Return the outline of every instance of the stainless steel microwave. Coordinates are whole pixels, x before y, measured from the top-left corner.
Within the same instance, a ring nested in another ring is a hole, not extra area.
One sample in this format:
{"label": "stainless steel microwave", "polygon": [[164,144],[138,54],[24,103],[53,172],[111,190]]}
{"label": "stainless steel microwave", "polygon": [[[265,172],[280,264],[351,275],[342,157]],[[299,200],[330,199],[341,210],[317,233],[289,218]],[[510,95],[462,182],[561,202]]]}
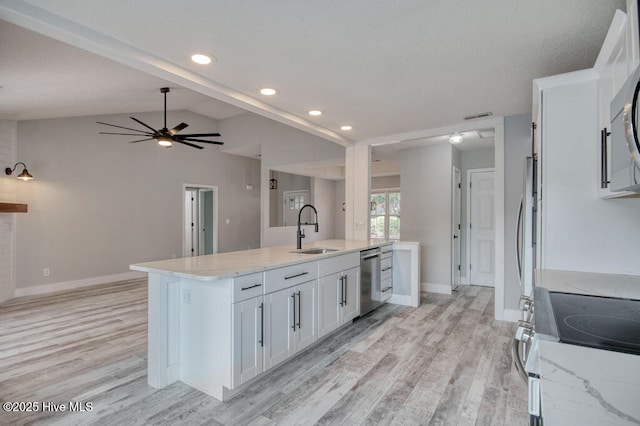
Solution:
{"label": "stainless steel microwave", "polygon": [[610,148],[611,162],[610,191],[625,191],[640,192],[640,117],[638,109],[640,108],[640,66],[623,86],[611,103],[611,144]]}

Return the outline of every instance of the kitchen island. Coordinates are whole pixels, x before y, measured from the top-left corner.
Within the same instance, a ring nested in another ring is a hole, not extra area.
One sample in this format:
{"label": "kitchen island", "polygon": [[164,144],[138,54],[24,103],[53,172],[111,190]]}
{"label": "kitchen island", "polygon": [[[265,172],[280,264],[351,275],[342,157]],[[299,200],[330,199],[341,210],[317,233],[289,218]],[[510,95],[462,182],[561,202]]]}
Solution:
{"label": "kitchen island", "polygon": [[220,400],[228,400],[269,369],[284,362],[358,316],[360,305],[360,250],[377,247],[385,251],[394,250],[394,262],[409,266],[410,271],[394,271],[394,280],[398,280],[398,288],[410,288],[410,296],[400,295],[398,299],[419,303],[418,245],[414,243],[397,243],[393,246],[391,241],[375,241],[328,240],[306,244],[304,249],[323,248],[314,254],[303,254],[288,246],[283,246],[135,264],[131,269],[148,273],[148,384],[156,388],[161,388],[179,380]]}
{"label": "kitchen island", "polygon": [[[552,425],[586,424],[601,425],[608,424],[625,425],[640,424],[640,408],[638,397],[640,393],[640,355],[558,342],[557,331],[550,330],[549,319],[552,315],[543,311],[543,304],[536,295],[536,334],[539,353],[537,370],[540,376],[540,398],[544,423]],[[536,276],[537,286],[552,292],[568,293],[626,300],[640,300],[640,276],[606,274],[550,270],[538,270]],[[638,333],[623,337],[637,344]],[[598,324],[594,322],[597,331]]]}

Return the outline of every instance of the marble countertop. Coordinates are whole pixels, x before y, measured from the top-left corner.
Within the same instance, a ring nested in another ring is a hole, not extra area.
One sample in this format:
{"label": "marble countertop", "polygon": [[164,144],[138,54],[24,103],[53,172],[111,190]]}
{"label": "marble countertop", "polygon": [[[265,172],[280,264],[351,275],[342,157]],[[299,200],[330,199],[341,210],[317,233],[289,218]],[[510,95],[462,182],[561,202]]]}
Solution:
{"label": "marble countertop", "polygon": [[568,271],[554,270],[546,270],[536,270],[536,286],[545,288],[550,291],[592,295],[621,298],[634,299],[640,299],[640,276]]}
{"label": "marble countertop", "polygon": [[[640,424],[640,364],[640,356],[561,343],[554,339],[546,339],[542,336],[538,336],[540,369],[542,412],[545,424],[554,425],[576,424],[601,425],[607,424],[626,425]],[[549,270],[537,270],[536,275],[536,285],[551,291],[633,299],[640,299],[640,276]]]}
{"label": "marble countertop", "polygon": [[130,265],[130,269],[149,273],[157,273],[185,278],[190,278],[210,281],[257,272],[307,261],[311,261],[393,243],[392,241],[380,240],[357,241],[353,240],[326,240],[309,243],[303,243],[303,249],[319,247],[337,249],[336,251],[320,254],[308,254],[292,253],[296,246],[278,246],[192,257],[188,257],[134,264]]}

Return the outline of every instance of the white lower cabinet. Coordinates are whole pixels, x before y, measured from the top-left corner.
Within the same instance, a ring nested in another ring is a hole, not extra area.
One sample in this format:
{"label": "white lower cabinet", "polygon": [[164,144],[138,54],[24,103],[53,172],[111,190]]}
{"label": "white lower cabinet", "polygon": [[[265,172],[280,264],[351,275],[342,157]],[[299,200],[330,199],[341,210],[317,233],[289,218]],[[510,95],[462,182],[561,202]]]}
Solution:
{"label": "white lower cabinet", "polygon": [[359,290],[360,268],[356,267],[345,271],[331,274],[321,278],[318,287],[319,302],[318,323],[319,328],[318,335],[322,337],[358,316],[360,303],[359,298],[360,293]]}
{"label": "white lower cabinet", "polygon": [[317,300],[317,281],[313,280],[296,286],[268,294],[264,296],[265,310],[265,337],[264,358],[265,370],[277,365],[313,343],[317,338],[316,312]]}
{"label": "white lower cabinet", "polygon": [[232,365],[233,370],[232,375],[232,388],[247,382],[264,371],[263,351],[264,345],[264,309],[263,296],[252,298],[233,304],[232,312],[233,318],[232,332],[233,346]]}

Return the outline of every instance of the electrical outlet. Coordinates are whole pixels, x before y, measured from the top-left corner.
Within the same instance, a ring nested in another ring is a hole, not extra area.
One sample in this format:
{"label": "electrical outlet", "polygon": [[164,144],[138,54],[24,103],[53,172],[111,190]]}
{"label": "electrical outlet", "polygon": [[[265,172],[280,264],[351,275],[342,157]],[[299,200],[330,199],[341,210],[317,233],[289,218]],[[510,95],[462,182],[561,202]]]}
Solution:
{"label": "electrical outlet", "polygon": [[50,276],[50,269],[48,268],[44,268],[43,271],[43,276],[46,277]]}
{"label": "electrical outlet", "polygon": [[183,302],[186,304],[191,304],[191,289],[183,289]]}

